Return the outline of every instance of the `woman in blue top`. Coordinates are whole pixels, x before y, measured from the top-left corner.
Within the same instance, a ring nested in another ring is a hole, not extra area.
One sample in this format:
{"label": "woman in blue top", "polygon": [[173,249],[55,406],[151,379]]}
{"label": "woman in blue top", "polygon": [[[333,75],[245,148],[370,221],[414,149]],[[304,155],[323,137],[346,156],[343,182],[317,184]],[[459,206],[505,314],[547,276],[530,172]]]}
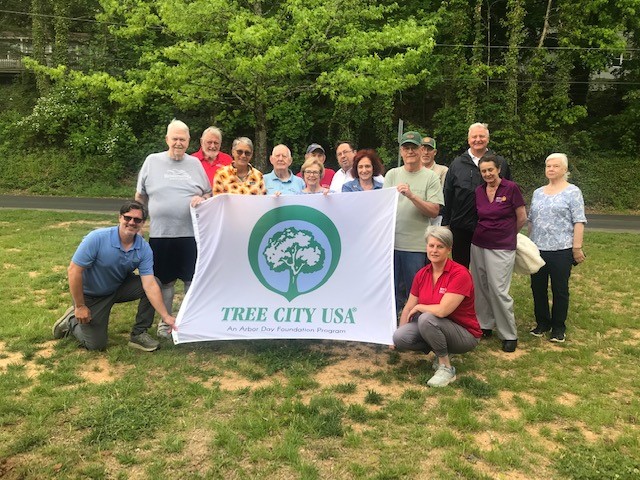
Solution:
{"label": "woman in blue top", "polygon": [[344,183],[342,187],[342,192],[352,192],[379,189],[383,188],[383,184],[374,178],[382,174],[383,168],[381,160],[374,149],[364,149],[357,152],[355,156],[351,173],[355,180]]}
{"label": "woman in blue top", "polygon": [[[569,303],[569,282],[572,266],[583,262],[585,258],[583,250],[583,236],[586,219],[582,194],[579,188],[568,182],[568,160],[566,155],[561,153],[553,153],[545,160],[545,175],[549,181],[547,185],[539,188],[533,194],[528,220],[529,235],[531,239],[539,248],[541,256],[547,263],[535,274],[531,275],[531,286],[534,302],[534,311],[537,324],[529,333],[540,338],[547,332],[551,330],[550,341],[562,343],[565,339],[566,321]],[[550,312],[548,297],[549,278],[551,280],[552,300],[553,304]]]}

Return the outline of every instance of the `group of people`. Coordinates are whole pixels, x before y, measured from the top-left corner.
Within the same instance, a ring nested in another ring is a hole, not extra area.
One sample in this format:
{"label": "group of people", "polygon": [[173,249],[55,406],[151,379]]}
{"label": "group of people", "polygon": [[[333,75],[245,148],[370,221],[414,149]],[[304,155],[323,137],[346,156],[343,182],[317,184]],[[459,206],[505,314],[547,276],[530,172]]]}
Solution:
{"label": "group of people", "polygon": [[[321,145],[314,143],[307,148],[304,162],[297,176],[291,171],[292,155],[287,145],[275,145],[269,160],[274,170],[264,174],[251,165],[254,144],[247,136],[234,139],[230,156],[221,152],[222,132],[213,126],[203,131],[200,149],[192,155],[186,154],[190,138],[188,126],[176,119],[168,125],[166,137],[168,151],[149,155],[139,171],[135,200],[122,205],[118,226],[89,233],[80,244],[67,269],[73,304],[52,327],[55,339],[73,334],[86,349],[105,349],[107,342],[107,328],[110,309],[116,303],[141,298],[129,345],[147,351],[155,351],[161,344],[147,333],[153,322],[153,311],[159,312],[158,338],[170,338],[175,319],[172,314],[176,280],[181,279],[187,292],[195,270],[197,250],[189,209],[216,194],[282,195],[364,191],[394,187],[399,192],[394,245],[394,277],[399,326],[393,338],[396,348],[436,353],[435,374],[427,383],[431,386],[445,386],[456,378],[448,354],[469,352],[484,337],[491,337],[495,329],[506,353],[517,349],[517,331],[509,289],[515,260],[518,232],[528,223],[530,236],[547,264],[530,278],[537,325],[529,332],[537,337],[549,333],[553,342],[565,341],[571,267],[583,261],[584,204],[580,190],[567,181],[568,162],[565,154],[551,154],[544,165],[549,184],[535,190],[527,218],[524,199],[517,184],[511,181],[508,163],[489,149],[489,131],[486,124],[475,123],[468,128],[468,150],[453,160],[449,168],[436,163],[436,140],[414,131],[403,133],[399,143],[402,165],[385,172],[382,161],[374,149],[357,150],[350,141],[337,142],[335,152],[340,168],[337,172],[325,166],[326,152]],[[139,234],[147,218],[147,208],[151,217],[148,245]],[[554,305],[549,309],[548,288],[550,278]]]}

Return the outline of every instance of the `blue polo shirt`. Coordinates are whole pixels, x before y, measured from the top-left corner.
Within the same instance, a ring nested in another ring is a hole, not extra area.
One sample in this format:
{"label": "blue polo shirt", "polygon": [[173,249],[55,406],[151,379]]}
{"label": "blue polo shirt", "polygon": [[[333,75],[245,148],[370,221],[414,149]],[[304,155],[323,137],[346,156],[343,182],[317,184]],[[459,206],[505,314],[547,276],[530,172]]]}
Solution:
{"label": "blue polo shirt", "polygon": [[283,182],[280,178],[277,177],[274,171],[263,176],[267,193],[268,194],[274,194],[279,191],[283,195],[289,195],[300,194],[305,187],[304,181],[300,178],[296,176],[289,169],[289,174],[290,176],[288,180]]}
{"label": "blue polo shirt", "polygon": [[98,229],[91,232],[83,239],[72,258],[73,262],[84,269],[83,274],[83,290],[86,295],[93,296],[106,296],[115,292],[122,284],[129,274],[138,269],[141,276],[153,275],[153,255],[150,246],[140,235],[136,235],[133,246],[127,251],[123,251],[118,232],[118,226]]}

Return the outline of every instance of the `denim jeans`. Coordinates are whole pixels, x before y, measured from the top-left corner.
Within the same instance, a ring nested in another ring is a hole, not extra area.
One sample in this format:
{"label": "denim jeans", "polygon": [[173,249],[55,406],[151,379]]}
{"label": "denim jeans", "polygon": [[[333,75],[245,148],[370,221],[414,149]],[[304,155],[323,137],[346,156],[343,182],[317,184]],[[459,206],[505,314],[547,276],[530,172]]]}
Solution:
{"label": "denim jeans", "polygon": [[428,263],[426,253],[424,252],[410,252],[394,250],[394,269],[395,285],[396,307],[397,313],[401,312],[408,299],[415,274]]}

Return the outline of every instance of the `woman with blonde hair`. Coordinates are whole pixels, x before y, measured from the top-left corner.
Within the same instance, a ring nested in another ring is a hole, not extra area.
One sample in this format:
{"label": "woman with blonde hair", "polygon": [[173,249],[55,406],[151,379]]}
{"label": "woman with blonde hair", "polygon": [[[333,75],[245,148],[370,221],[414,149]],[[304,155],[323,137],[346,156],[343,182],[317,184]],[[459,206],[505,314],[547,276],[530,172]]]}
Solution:
{"label": "woman with blonde hair", "polygon": [[471,351],[478,345],[482,332],[478,323],[474,306],[474,286],[472,278],[467,268],[449,258],[453,244],[453,235],[447,227],[431,226],[425,231],[426,251],[430,263],[415,275],[408,300],[401,313],[399,328],[395,332],[393,336],[394,345],[400,350],[413,350],[427,353],[433,351],[436,356],[433,366],[436,372],[426,385],[433,387],[444,387],[456,379],[456,371],[450,362],[450,354],[459,354]]}
{"label": "woman with blonde hair", "polygon": [[[566,155],[561,153],[553,153],[545,160],[545,175],[548,180],[548,184],[535,190],[532,198],[528,221],[529,236],[539,249],[541,256],[546,263],[539,271],[531,276],[531,286],[534,303],[534,312],[537,325],[530,332],[533,336],[541,337],[550,330],[550,341],[561,343],[565,341],[566,321],[569,303],[569,282],[572,266],[584,262],[583,240],[584,226],[587,222],[584,209],[583,195],[578,187],[568,182],[568,160]],[[552,306],[549,310],[548,287],[551,280]]]}
{"label": "woman with blonde hair", "polygon": [[301,168],[301,174],[306,186],[301,193],[306,194],[324,193],[325,195],[329,193],[329,189],[321,186],[320,180],[322,179],[325,171],[324,164],[315,158],[311,157],[304,162]]}

